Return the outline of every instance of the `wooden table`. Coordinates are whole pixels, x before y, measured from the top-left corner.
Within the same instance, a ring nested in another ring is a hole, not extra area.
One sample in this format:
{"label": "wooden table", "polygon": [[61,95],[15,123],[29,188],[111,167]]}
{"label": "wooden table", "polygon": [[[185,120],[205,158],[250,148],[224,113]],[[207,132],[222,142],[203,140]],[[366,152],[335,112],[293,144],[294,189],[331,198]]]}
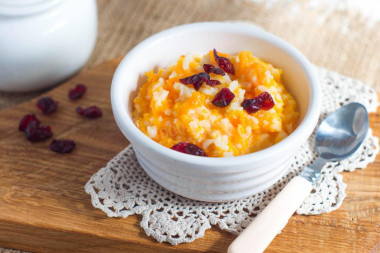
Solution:
{"label": "wooden table", "polygon": [[[0,114],[0,246],[32,251],[53,252],[216,252],[224,252],[236,236],[215,228],[208,230],[203,238],[197,240],[192,243],[173,246],[166,243],[159,243],[146,235],[139,225],[141,217],[136,215],[126,218],[109,218],[101,211],[91,205],[90,196],[84,192],[84,185],[92,175],[128,144],[117,127],[112,115],[109,98],[109,89],[113,73],[120,60],[113,60],[81,74],[46,94],[59,101],[59,109],[50,116],[41,115],[35,107],[36,99],[13,108],[4,110]],[[307,216],[293,215],[285,229],[275,239],[266,252],[367,252],[375,248],[380,238],[380,158],[366,169],[344,174],[344,180],[348,185],[346,190],[347,196],[343,204],[337,211],[317,216]],[[49,141],[38,143],[30,143],[25,139],[25,135],[17,130],[18,123],[22,116],[28,113],[35,113],[42,123],[51,125],[55,138],[69,138],[77,141],[77,149],[71,154],[62,155],[51,152],[48,148]],[[96,120],[83,119],[74,112],[77,105],[97,105],[103,110],[104,116]],[[74,102],[67,99],[67,91],[77,83],[85,83],[88,87],[88,91],[82,99]],[[380,135],[380,113],[370,115],[372,129],[375,135]]]}
{"label": "wooden table", "polygon": [[[142,252],[141,245],[151,248],[145,252],[185,251],[192,252],[206,251],[222,252],[233,239],[233,235],[214,229],[207,231],[205,237],[191,244],[172,247],[165,244],[158,244],[146,236],[139,226],[140,217],[134,216],[125,219],[109,219],[100,211],[93,208],[82,188],[87,179],[123,148],[127,143],[113,123],[108,100],[102,98],[108,96],[109,79],[117,61],[101,66],[102,74],[95,70],[82,74],[68,84],[72,85],[78,80],[86,80],[91,89],[82,102],[92,102],[104,107],[105,116],[94,124],[75,118],[66,109],[55,116],[41,118],[54,127],[54,134],[81,139],[76,153],[63,161],[61,156],[50,157],[45,144],[29,145],[16,130],[20,115],[30,110],[35,111],[33,102],[0,112],[0,246],[35,251],[119,251],[130,248],[126,252]],[[83,72],[103,62],[125,54],[143,39],[163,29],[190,22],[235,20],[250,21],[287,40],[303,52],[313,63],[364,81],[380,91],[380,80],[378,76],[380,69],[380,34],[379,23],[367,28],[360,16],[348,17],[342,12],[334,13],[324,23],[316,22],[318,10],[308,8],[305,0],[284,1],[269,8],[253,1],[227,0],[208,1],[202,0],[183,1],[163,0],[98,0],[99,30],[97,45]],[[343,174],[347,185],[347,196],[341,208],[333,213],[315,217],[294,216],[281,235],[276,238],[268,252],[369,252],[380,240],[379,209],[379,164],[377,159],[374,164],[363,170]],[[41,95],[46,91],[38,91],[33,93],[17,94],[0,93],[0,109],[13,107]],[[377,114],[371,116],[371,124],[375,135],[379,136],[379,118]],[[50,93],[61,98],[65,97],[68,87],[63,85]],[[297,14],[288,15],[295,5],[300,7]],[[62,100],[59,105],[65,105],[72,110],[75,106]],[[350,28],[343,33],[339,27],[340,22]],[[105,92],[99,97],[94,97],[97,92]],[[380,244],[374,252],[380,252]],[[71,124],[77,124],[74,131]]]}

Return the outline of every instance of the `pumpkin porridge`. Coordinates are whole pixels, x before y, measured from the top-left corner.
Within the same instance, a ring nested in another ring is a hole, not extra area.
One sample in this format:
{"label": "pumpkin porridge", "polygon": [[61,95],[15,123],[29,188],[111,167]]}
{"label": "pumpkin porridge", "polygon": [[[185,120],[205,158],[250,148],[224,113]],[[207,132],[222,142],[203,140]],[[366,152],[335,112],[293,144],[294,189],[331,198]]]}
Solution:
{"label": "pumpkin porridge", "polygon": [[273,145],[288,136],[296,127],[298,116],[296,101],[285,88],[281,80],[281,70],[253,56],[250,51],[241,51],[235,57],[214,50],[203,56],[197,55],[181,56],[176,63],[165,69],[159,69],[156,73],[152,70],[146,74],[147,80],[140,89],[138,95],[134,100],[133,118],[136,125],[141,131],[155,141],[167,147],[185,153],[213,157],[219,157],[238,156],[258,151]]}

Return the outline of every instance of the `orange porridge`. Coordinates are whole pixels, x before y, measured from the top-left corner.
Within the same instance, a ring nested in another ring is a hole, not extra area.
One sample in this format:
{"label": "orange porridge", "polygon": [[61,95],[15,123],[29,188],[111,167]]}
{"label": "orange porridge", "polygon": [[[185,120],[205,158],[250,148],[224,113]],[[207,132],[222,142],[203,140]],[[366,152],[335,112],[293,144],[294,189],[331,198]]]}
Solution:
{"label": "orange porridge", "polygon": [[248,154],[271,146],[288,136],[296,127],[298,116],[296,101],[285,88],[281,80],[281,70],[253,56],[250,51],[241,51],[235,57],[214,50],[203,56],[197,55],[181,56],[175,64],[163,69],[159,69],[157,73],[152,70],[146,73],[147,80],[140,89],[138,95],[134,101],[133,119],[137,127],[145,134],[155,141],[169,148],[182,143],[191,143],[203,150],[206,155],[212,157],[224,157]]}

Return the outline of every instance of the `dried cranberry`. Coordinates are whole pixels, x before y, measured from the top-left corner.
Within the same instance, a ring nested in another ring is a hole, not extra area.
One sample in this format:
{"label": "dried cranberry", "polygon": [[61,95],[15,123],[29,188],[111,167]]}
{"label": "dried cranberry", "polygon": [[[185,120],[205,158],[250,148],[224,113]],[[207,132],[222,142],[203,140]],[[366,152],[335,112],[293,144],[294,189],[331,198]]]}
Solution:
{"label": "dried cranberry", "polygon": [[55,152],[60,153],[68,153],[72,152],[75,148],[76,145],[74,141],[70,140],[55,140],[55,139],[51,142],[50,147],[50,149]]}
{"label": "dried cranberry", "polygon": [[249,114],[254,113],[260,110],[262,104],[261,99],[255,98],[251,99],[245,99],[241,104],[241,105]]}
{"label": "dried cranberry", "polygon": [[172,147],[170,148],[176,151],[181,152],[187,154],[198,156],[207,156],[205,152],[202,149],[195,145],[191,143],[183,142],[179,142],[179,143],[175,145]]}
{"label": "dried cranberry", "polygon": [[53,100],[52,98],[48,97],[43,97],[38,100],[36,106],[45,114],[49,114],[53,112],[57,109],[58,102]]}
{"label": "dried cranberry", "polygon": [[68,95],[69,99],[74,100],[81,98],[84,94],[86,92],[87,88],[86,86],[82,84],[78,84],[72,89],[70,89]]}
{"label": "dried cranberry", "polygon": [[96,106],[91,106],[87,108],[78,107],[76,108],[76,112],[81,115],[88,118],[98,118],[102,116],[102,112],[101,109]]}
{"label": "dried cranberry", "polygon": [[229,90],[229,88],[223,88],[217,93],[212,101],[212,103],[214,106],[221,107],[225,107],[231,103],[235,96],[234,93]]}
{"label": "dried cranberry", "polygon": [[26,136],[27,139],[32,142],[36,142],[45,140],[51,137],[52,136],[52,132],[50,126],[44,126],[38,125],[40,124],[35,121],[31,121],[28,125],[25,130]]}
{"label": "dried cranberry", "polygon": [[200,72],[202,73],[197,74],[184,78],[180,79],[180,82],[184,84],[193,84],[193,86],[195,90],[199,90],[203,83],[203,82],[207,82],[207,80],[210,80],[210,76],[206,73],[204,72]]}
{"label": "dried cranberry", "polygon": [[275,103],[271,95],[267,92],[262,92],[260,95],[252,99],[245,99],[241,104],[242,107],[249,113],[254,113],[261,109],[266,110],[272,109]]}
{"label": "dried cranberry", "polygon": [[234,74],[234,67],[231,61],[227,58],[218,56],[217,53],[216,49],[213,50],[215,60],[221,69],[230,74]]}
{"label": "dried cranberry", "polygon": [[216,85],[220,85],[221,84],[220,81],[216,80],[207,80],[206,83],[207,85],[212,86],[212,87]]}
{"label": "dried cranberry", "polygon": [[262,105],[262,109],[265,110],[270,110],[275,104],[272,96],[267,92],[264,92],[259,95],[262,96],[263,101]]}
{"label": "dried cranberry", "polygon": [[222,69],[218,68],[217,68],[214,66],[210,64],[204,64],[203,67],[206,73],[213,73],[217,75],[221,75],[224,76],[225,74],[225,73]]}
{"label": "dried cranberry", "polygon": [[19,131],[23,131],[24,132],[29,124],[29,123],[34,122],[35,122],[38,127],[40,125],[40,121],[38,120],[34,114],[28,114],[30,115],[25,115],[22,119],[19,124]]}

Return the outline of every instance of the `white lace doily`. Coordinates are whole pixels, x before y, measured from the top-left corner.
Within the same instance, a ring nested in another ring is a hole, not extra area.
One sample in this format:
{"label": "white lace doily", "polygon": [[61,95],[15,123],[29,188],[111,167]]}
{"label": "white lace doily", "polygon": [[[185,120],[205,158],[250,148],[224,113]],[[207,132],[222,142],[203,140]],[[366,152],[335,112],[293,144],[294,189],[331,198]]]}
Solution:
{"label": "white lace doily", "polygon": [[[205,231],[213,225],[217,225],[223,230],[237,234],[245,228],[291,179],[314,160],[317,154],[314,149],[314,133],[301,147],[286,175],[269,189],[245,199],[223,203],[210,203],[191,200],[177,195],[163,188],[150,178],[138,164],[131,146],[129,146],[110,161],[107,165],[92,176],[84,188],[91,197],[93,206],[102,210],[110,217],[127,217],[134,214],[139,214],[143,216],[141,224],[147,235],[152,236],[159,242],[168,242],[174,245],[192,241],[203,236]],[[369,163],[373,162],[379,150],[378,138],[374,137],[370,129],[363,144],[355,154],[348,159],[338,162],[329,162],[323,169],[321,182],[312,192],[297,211],[298,214],[313,215],[329,212],[338,209],[345,197],[345,185],[339,172],[365,168]],[[323,93],[323,99],[321,111],[321,119],[344,104],[352,102],[360,102],[367,108],[368,112],[375,112],[378,105],[377,94],[368,86],[361,82],[318,67],[316,67]]]}

